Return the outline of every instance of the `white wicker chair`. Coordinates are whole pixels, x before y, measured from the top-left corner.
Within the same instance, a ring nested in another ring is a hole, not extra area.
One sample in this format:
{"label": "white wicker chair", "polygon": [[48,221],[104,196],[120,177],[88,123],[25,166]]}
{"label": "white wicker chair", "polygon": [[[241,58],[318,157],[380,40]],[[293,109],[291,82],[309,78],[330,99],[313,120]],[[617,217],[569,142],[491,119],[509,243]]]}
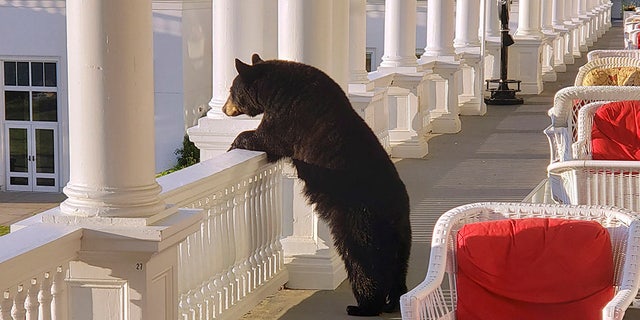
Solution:
{"label": "white wicker chair", "polygon": [[575,86],[562,89],[555,93],[553,107],[547,112],[551,119],[551,125],[543,131],[547,135],[550,145],[550,162],[573,160],[571,148],[573,143],[577,141],[577,121],[578,111],[585,105],[590,102],[601,101],[612,101],[624,99],[629,100],[640,100],[640,88],[631,86]]}
{"label": "white wicker chair", "polygon": [[589,61],[580,67],[574,81],[574,86],[582,86],[586,75],[593,70],[598,69],[605,69],[621,67],[633,67],[640,68],[640,59],[631,57],[623,57],[615,56],[613,57],[605,57]]}
{"label": "white wicker chair", "polygon": [[578,111],[577,140],[572,146],[572,157],[575,161],[562,161],[551,164],[547,167],[552,198],[559,203],[581,205],[608,205],[628,209],[640,213],[640,161],[592,160],[591,143],[591,135],[594,115],[598,108],[607,103],[607,101],[597,101],[585,105]]}
{"label": "white wicker chair", "polygon": [[464,224],[483,221],[507,219],[517,219],[533,217],[542,217],[597,221],[608,229],[614,253],[614,283],[616,294],[602,311],[603,319],[607,320],[623,318],[625,311],[633,301],[637,293],[640,280],[640,223],[636,215],[624,210],[604,207],[572,206],[516,203],[475,203],[451,209],[439,218],[434,228],[428,270],[424,281],[401,297],[402,320],[411,320],[456,319],[456,307],[457,301],[455,273],[455,245],[456,233]]}
{"label": "white wicker chair", "polygon": [[626,57],[640,59],[640,50],[608,50],[600,49],[598,50],[592,50],[587,53],[587,60],[590,61],[597,59],[609,57]]}

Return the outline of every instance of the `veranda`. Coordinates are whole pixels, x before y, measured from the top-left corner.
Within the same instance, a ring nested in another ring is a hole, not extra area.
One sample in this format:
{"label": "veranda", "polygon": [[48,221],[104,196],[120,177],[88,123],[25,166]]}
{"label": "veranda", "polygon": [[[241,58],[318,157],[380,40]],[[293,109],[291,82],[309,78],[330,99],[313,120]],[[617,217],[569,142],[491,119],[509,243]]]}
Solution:
{"label": "veranda", "polygon": [[[221,71],[215,75],[211,112],[189,133],[207,159],[203,163],[155,180],[152,159],[139,158],[139,154],[153,154],[152,98],[139,92],[152,87],[149,43],[151,22],[144,19],[151,1],[102,1],[90,5],[68,0],[69,32],[69,56],[86,63],[69,71],[72,177],[65,191],[68,198],[61,206],[13,225],[11,234],[0,238],[3,251],[0,257],[0,319],[235,319],[252,310],[247,319],[341,319],[346,305],[352,303],[341,262],[332,247],[326,226],[319,222],[299,194],[300,184],[286,163],[269,164],[263,154],[246,151],[223,152],[238,131],[256,124],[253,120],[227,120],[218,116],[232,73]],[[409,287],[420,281],[426,269],[430,229],[438,214],[454,206],[475,201],[546,201],[543,182],[549,149],[541,132],[548,120],[545,113],[555,90],[572,82],[572,73],[583,62],[585,52],[622,29],[610,29],[610,2],[592,0],[554,1],[514,1],[512,9],[516,42],[512,51],[510,73],[524,82],[525,106],[489,108],[482,103],[483,78],[495,78],[497,70],[496,10],[488,5],[483,16],[476,1],[459,1],[454,21],[442,17],[454,16],[453,1],[428,1],[427,46],[420,59],[415,59],[415,0],[387,0],[385,4],[385,55],[377,72],[369,74],[364,70],[364,0],[338,1],[281,0],[277,7],[279,16],[278,57],[305,62],[325,69],[349,92],[352,102],[394,158],[410,192],[415,240]],[[225,43],[225,34],[236,32],[243,21],[224,21],[214,33],[214,43],[224,43],[214,55],[215,70],[227,70],[227,60],[244,48],[243,43]],[[103,33],[110,34],[111,50],[105,51],[92,39]],[[486,23],[484,45],[474,34],[481,24]],[[289,37],[286,28],[305,29],[300,38]],[[232,9],[237,2],[224,0],[215,3]],[[128,16],[117,20],[116,12],[126,7]],[[253,309],[260,301],[277,292],[267,303]],[[122,140],[111,135],[115,132],[130,139]],[[102,74],[99,65],[115,72]],[[306,291],[279,290],[285,286]],[[136,30],[135,38],[128,36],[128,30]],[[127,88],[139,88],[134,95]],[[398,313],[383,317],[399,318]]]}

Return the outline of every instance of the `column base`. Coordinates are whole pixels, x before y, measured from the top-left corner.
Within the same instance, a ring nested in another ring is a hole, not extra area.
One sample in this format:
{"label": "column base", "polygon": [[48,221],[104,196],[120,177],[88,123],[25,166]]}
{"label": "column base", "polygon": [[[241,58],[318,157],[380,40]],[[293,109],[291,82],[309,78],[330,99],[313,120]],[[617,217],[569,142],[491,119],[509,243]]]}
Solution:
{"label": "column base", "polygon": [[457,133],[461,131],[461,122],[459,116],[456,114],[448,113],[444,113],[436,111],[430,111],[432,133]]}
{"label": "column base", "polygon": [[421,102],[425,100],[422,85],[424,81],[425,74],[424,72],[406,74],[402,73],[395,73],[393,77],[393,81],[387,92],[388,119],[389,143],[391,147],[391,156],[402,158],[421,158],[425,156],[427,152],[426,142],[422,137],[425,133],[429,131],[429,123],[428,114],[422,111],[427,109]]}
{"label": "column base", "polygon": [[398,158],[402,158],[419,159],[425,157],[428,153],[428,145],[425,139],[418,137],[414,137],[413,139],[405,140],[401,142],[396,142],[391,144],[392,153],[392,157]]}
{"label": "column base", "polygon": [[557,73],[561,73],[566,72],[566,66],[563,62],[563,64],[555,64],[554,67],[554,71]]}
{"label": "column base", "polygon": [[458,97],[460,102],[459,106],[460,114],[463,115],[471,115],[478,116],[486,114],[487,108],[483,101],[481,97],[475,96],[468,96],[462,95]]}
{"label": "column base", "polygon": [[521,94],[540,94],[543,90],[542,67],[542,52],[543,40],[532,38],[523,38],[515,37],[515,44],[510,47],[509,58],[509,64],[508,69],[511,78],[521,81]]}
{"label": "column base", "polygon": [[385,150],[390,154],[391,150],[389,138],[388,121],[388,112],[386,100],[386,88],[374,88],[368,91],[349,90],[348,96],[353,108],[367,124],[372,130]]}
{"label": "column base", "polygon": [[87,218],[105,219],[118,218],[146,218],[157,214],[166,209],[165,204],[160,200],[159,195],[161,191],[161,187],[156,183],[146,186],[128,188],[120,187],[109,187],[93,188],[77,184],[71,181],[64,188],[64,192],[68,198],[60,204],[61,212],[72,220],[78,218],[82,219]]}
{"label": "column base", "polygon": [[262,119],[258,117],[254,118],[244,117],[240,116],[235,118],[215,119],[208,117],[199,118],[197,126],[189,128],[187,131],[189,138],[201,151],[201,161],[207,160],[224,153],[227,152],[235,138],[240,133],[249,130],[254,130],[259,124]]}
{"label": "column base", "polygon": [[342,260],[335,250],[331,249],[318,250],[315,254],[288,254],[288,252],[295,251],[291,247],[310,246],[316,247],[315,242],[305,239],[298,239],[290,237],[282,240],[285,257],[284,261],[289,277],[285,287],[295,289],[334,290],[348,277]]}
{"label": "column base", "polygon": [[423,65],[426,70],[430,70],[433,72],[425,76],[426,90],[425,94],[427,99],[425,99],[427,104],[425,110],[430,110],[430,120],[431,132],[436,133],[458,133],[461,129],[459,116],[460,112],[459,107],[458,87],[455,77],[456,72],[460,70],[460,63],[447,58],[445,61],[439,60],[431,61]]}

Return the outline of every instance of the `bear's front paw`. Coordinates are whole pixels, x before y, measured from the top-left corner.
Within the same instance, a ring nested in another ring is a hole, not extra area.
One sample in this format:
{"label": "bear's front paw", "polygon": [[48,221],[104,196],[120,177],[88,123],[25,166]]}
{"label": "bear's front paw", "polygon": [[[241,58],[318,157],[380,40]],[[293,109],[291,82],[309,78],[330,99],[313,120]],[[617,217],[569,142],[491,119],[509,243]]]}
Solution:
{"label": "bear's front paw", "polygon": [[244,131],[239,134],[234,140],[231,145],[228,151],[235,149],[244,149],[258,151],[262,151],[257,149],[256,148],[256,144],[255,131]]}
{"label": "bear's front paw", "polygon": [[358,306],[353,306],[349,305],[351,306],[347,306],[347,311],[348,315],[353,316],[365,316],[369,317],[370,316],[378,316],[381,312],[377,310],[369,310],[362,308]]}

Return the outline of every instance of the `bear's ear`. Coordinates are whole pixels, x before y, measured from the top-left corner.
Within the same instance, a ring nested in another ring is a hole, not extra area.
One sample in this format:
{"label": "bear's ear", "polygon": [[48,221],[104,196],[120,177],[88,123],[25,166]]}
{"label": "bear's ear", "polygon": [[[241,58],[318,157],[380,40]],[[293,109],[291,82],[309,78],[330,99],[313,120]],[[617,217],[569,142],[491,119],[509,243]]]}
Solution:
{"label": "bear's ear", "polygon": [[251,67],[250,65],[246,64],[238,59],[236,57],[235,62],[236,69],[240,76],[246,75]]}
{"label": "bear's ear", "polygon": [[259,55],[260,54],[254,53],[252,56],[252,63],[253,65],[264,62]]}

